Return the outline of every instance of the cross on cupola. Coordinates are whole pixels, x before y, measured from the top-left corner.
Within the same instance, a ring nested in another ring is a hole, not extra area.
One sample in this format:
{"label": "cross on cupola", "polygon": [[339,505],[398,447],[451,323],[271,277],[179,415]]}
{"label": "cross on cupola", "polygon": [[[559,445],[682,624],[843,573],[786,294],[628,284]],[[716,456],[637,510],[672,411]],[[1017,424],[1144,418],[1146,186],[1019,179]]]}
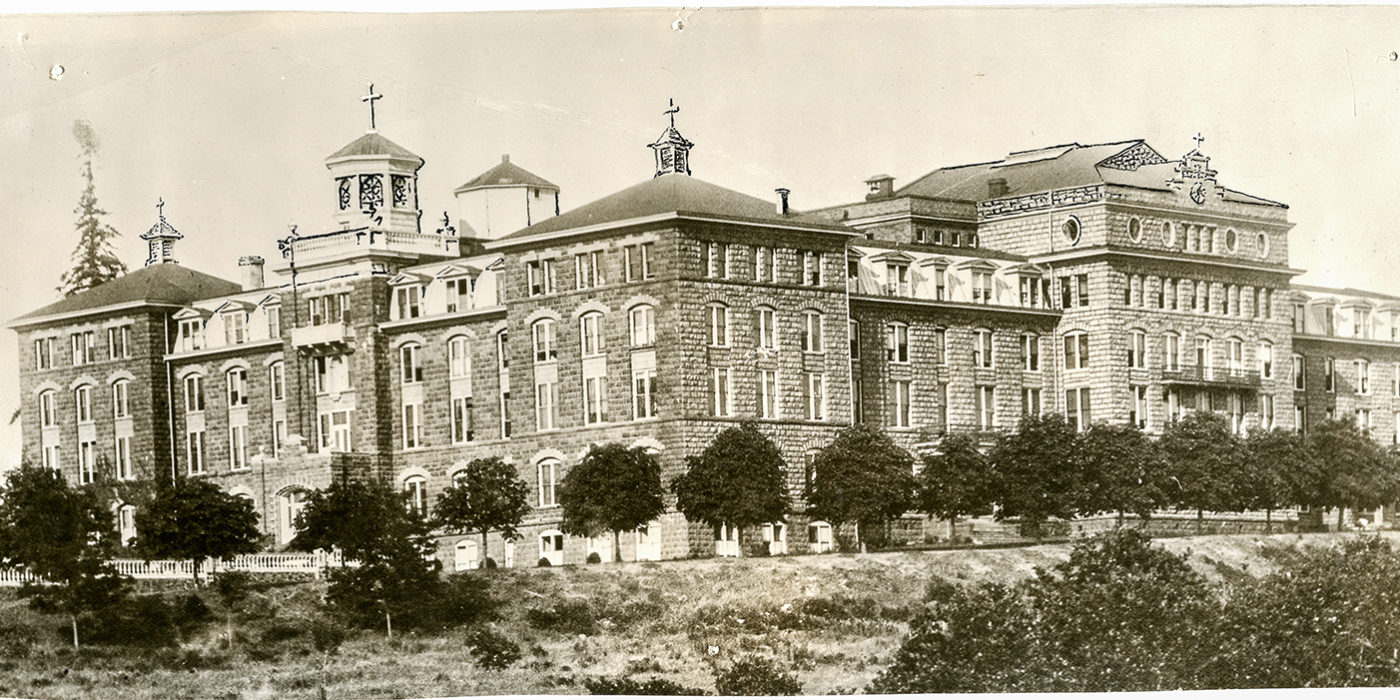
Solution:
{"label": "cross on cupola", "polygon": [[1205,138],[1199,131],[1193,138],[1196,143],[1196,150],[1199,150],[1202,143],[1204,142]]}
{"label": "cross on cupola", "polygon": [[690,175],[688,151],[695,145],[679,134],[675,127],[675,115],[681,110],[671,99],[667,110],[662,113],[669,117],[669,126],[657,140],[649,146],[654,150],[656,167],[654,178],[671,173]]}
{"label": "cross on cupola", "polygon": [[173,243],[183,238],[182,234],[167,222],[163,212],[164,203],[161,197],[157,203],[158,222],[139,238],[148,242],[148,258],[145,265],[150,265],[158,263],[174,263],[178,262],[173,258]]}
{"label": "cross on cupola", "polygon": [[366,133],[373,133],[376,131],[375,108],[374,102],[383,98],[383,94],[375,94],[373,83],[368,83],[368,94],[361,97],[362,102],[366,102],[369,106],[370,126]]}

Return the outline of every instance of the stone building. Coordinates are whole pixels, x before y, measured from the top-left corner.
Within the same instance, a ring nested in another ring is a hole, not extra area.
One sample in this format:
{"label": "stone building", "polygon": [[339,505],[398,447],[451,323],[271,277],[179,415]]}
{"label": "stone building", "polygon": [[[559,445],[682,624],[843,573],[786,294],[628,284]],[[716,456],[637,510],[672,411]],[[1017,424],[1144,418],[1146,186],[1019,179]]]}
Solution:
{"label": "stone building", "polygon": [[[672,123],[653,144],[656,171],[634,186],[560,214],[559,188],[508,159],[454,191],[459,213],[424,231],[416,187],[423,159],[372,130],[326,158],[331,229],[279,240],[284,256],[266,275],[263,258],[243,257],[239,284],[182,268],[172,257],[181,235],[163,216],[143,238],[151,248],[146,268],[11,321],[20,338],[25,457],[62,470],[74,483],[180,474],[209,479],[251,499],[277,545],[285,544],[306,494],[340,476],[391,480],[424,510],[474,457],[503,456],[532,487],[535,508],[515,543],[489,538],[490,554],[507,567],[612,557],[611,542],[565,537],[559,530],[557,484],[592,444],[619,442],[656,451],[668,483],[721,429],[754,420],[783,450],[797,514],[750,534],[776,552],[829,549],[831,529],[800,514],[805,463],[845,425],[872,421],[913,449],[949,431],[1008,431],[1026,414],[1059,412],[1083,429],[1093,422],[1133,422],[1152,434],[1190,409],[1221,411],[1236,428],[1297,428],[1336,415],[1354,415],[1380,439],[1394,443],[1400,420],[1400,296],[1290,285],[1287,206],[1222,186],[1200,148],[1171,161],[1142,141],[1050,147],[986,163],[938,169],[896,190],[889,175],[871,177],[863,200],[804,213],[789,209],[786,188],[759,199],[690,176],[690,143],[676,128]],[[623,558],[658,559],[735,552],[734,533],[694,526],[673,512],[623,539]],[[459,569],[478,566],[483,556],[474,537],[442,537],[441,555]],[[117,503],[124,531],[130,536],[131,505]]]}

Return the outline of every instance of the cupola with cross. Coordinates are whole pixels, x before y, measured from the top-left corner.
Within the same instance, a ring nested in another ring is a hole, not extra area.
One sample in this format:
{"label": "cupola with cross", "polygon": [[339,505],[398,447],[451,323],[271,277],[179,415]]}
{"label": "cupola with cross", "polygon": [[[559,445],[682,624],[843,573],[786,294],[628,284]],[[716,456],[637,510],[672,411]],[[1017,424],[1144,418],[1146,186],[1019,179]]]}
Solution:
{"label": "cupola with cross", "polygon": [[148,258],[144,265],[150,265],[160,263],[176,263],[173,254],[173,243],[183,238],[182,234],[167,222],[163,212],[164,203],[162,197],[157,203],[158,215],[158,222],[139,238],[148,242]]}
{"label": "cupola with cross", "polygon": [[375,102],[383,97],[375,92],[371,83],[367,94],[360,99],[369,105],[369,126],[364,135],[329,156],[325,161],[335,187],[334,221],[343,229],[368,227],[375,230],[420,233],[417,185],[417,174],[424,164],[424,159],[379,134],[376,127]]}
{"label": "cupola with cross", "polygon": [[671,99],[668,109],[662,113],[669,116],[670,125],[650,147],[654,150],[656,169],[654,177],[672,173],[690,175],[689,162],[689,150],[695,145],[680,135],[675,126],[675,114],[681,110]]}
{"label": "cupola with cross", "polygon": [[1200,149],[1205,139],[1199,132],[1193,139],[1196,143],[1196,147],[1186,154],[1176,166],[1174,175],[1169,183],[1176,191],[1185,195],[1193,203],[1198,206],[1205,205],[1208,200],[1219,197],[1216,180],[1217,172],[1209,168],[1210,160]]}

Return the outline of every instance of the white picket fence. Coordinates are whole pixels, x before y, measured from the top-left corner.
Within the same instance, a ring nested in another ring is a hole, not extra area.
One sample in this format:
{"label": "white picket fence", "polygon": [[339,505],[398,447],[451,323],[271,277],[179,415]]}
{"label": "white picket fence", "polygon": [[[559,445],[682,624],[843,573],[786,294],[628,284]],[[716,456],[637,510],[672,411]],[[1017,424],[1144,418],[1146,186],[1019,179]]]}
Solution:
{"label": "white picket fence", "polygon": [[[210,559],[203,562],[200,571],[202,576],[229,571],[243,571],[253,573],[306,573],[319,578],[324,568],[341,566],[342,558],[338,552],[328,553],[319,551],[314,553],[264,553],[238,556],[227,560]],[[136,579],[176,579],[193,577],[193,563],[189,560],[165,560],[115,559],[110,561],[120,574]],[[27,571],[0,568],[0,586],[16,587],[37,579]]]}

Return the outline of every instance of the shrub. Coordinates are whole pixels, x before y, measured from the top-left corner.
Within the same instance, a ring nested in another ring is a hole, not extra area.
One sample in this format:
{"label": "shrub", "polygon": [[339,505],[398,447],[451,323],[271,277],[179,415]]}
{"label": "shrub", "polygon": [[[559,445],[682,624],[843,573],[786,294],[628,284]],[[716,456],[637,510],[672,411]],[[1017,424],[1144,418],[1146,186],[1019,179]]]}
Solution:
{"label": "shrub", "polygon": [[772,661],[761,657],[749,656],[738,661],[715,676],[716,694],[724,696],[779,696],[800,695],[802,691],[801,684],[794,675],[783,671]]}
{"label": "shrub", "polygon": [[600,564],[602,560],[600,556],[597,552],[590,552],[586,560],[586,563],[591,564]]}
{"label": "shrub", "polygon": [[426,602],[418,615],[400,615],[401,625],[408,627],[446,629],[471,624],[487,622],[494,618],[500,602],[490,596],[487,582],[480,577],[464,574],[456,574],[446,579],[437,589],[436,593]]}
{"label": "shrub", "polygon": [[640,681],[627,677],[619,677],[609,678],[585,678],[583,684],[590,694],[595,695],[665,696],[700,696],[708,694],[701,689],[691,688],[666,679],[654,678]]}
{"label": "shrub", "polygon": [[252,575],[245,571],[223,571],[213,577],[213,588],[223,602],[225,606],[231,607],[246,599],[252,590]]}
{"label": "shrub", "polygon": [[311,634],[313,645],[318,652],[328,655],[336,653],[348,634],[347,629],[342,625],[332,620],[317,618],[311,624]]}
{"label": "shrub", "polygon": [[488,557],[483,561],[482,568],[489,569],[494,569],[498,568],[498,563],[492,558]]}
{"label": "shrub", "polygon": [[548,567],[552,566],[552,565],[549,559],[545,557],[541,557],[537,562],[537,567]]}
{"label": "shrub", "polygon": [[79,624],[87,629],[87,638],[90,643],[113,645],[150,649],[175,646],[178,642],[179,630],[169,605],[157,595],[135,596],[122,604],[109,606],[91,615],[89,622]]}
{"label": "shrub", "polygon": [[526,611],[526,618],[529,624],[536,629],[571,635],[593,635],[597,629],[596,616],[587,601],[574,601],[564,600],[556,603],[548,608],[533,608]]}
{"label": "shrub", "polygon": [[179,606],[178,624],[182,632],[187,634],[212,618],[212,611],[200,595],[191,593],[183,598]]}
{"label": "shrub", "polygon": [[507,668],[520,660],[522,655],[519,646],[507,637],[487,627],[481,627],[467,633],[466,642],[478,664],[484,668],[492,670],[499,670]]}

